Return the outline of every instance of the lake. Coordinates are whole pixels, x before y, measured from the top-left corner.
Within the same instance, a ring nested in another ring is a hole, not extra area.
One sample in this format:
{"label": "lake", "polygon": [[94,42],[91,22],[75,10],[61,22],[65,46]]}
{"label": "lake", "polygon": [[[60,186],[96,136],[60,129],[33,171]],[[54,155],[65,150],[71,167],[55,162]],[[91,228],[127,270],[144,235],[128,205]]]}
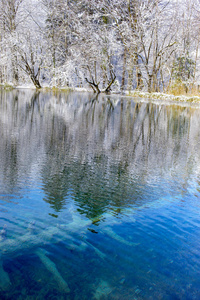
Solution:
{"label": "lake", "polygon": [[166,104],[118,96],[102,96],[96,97],[92,94],[72,92],[66,93],[53,92],[37,93],[32,90],[16,90],[12,91],[0,91],[0,262],[0,299],[124,299],[200,299],[200,129],[200,108],[196,107],[170,103]]}

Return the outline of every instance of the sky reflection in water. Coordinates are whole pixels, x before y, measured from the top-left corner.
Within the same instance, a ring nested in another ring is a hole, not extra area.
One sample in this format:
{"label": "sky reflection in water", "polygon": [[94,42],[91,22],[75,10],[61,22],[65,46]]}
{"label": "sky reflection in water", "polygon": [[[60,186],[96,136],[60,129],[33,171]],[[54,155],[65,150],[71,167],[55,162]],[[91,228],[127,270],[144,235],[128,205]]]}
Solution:
{"label": "sky reflection in water", "polygon": [[199,228],[200,222],[199,203],[200,191],[199,186],[200,178],[199,174],[200,158],[199,150],[200,136],[199,128],[200,110],[191,107],[135,102],[129,98],[103,96],[96,98],[92,95],[76,93],[38,93],[22,91],[1,92],[0,105],[1,140],[0,147],[0,218],[1,222],[0,261],[0,299],[33,299],[37,296],[41,299],[200,299],[199,280],[200,248]]}

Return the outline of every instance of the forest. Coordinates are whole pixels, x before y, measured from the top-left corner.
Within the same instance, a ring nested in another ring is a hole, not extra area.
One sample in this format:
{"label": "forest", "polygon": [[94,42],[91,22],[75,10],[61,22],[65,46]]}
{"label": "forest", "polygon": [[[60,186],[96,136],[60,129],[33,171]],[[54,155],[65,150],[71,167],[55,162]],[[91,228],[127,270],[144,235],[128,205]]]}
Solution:
{"label": "forest", "polygon": [[38,90],[42,87],[61,88],[76,88],[91,89],[97,93],[103,92],[108,93],[112,91],[122,93],[138,90],[152,92],[163,92],[175,94],[190,94],[199,92],[199,69],[200,15],[199,0],[71,0],[0,0],[0,86],[23,86],[33,84]]}

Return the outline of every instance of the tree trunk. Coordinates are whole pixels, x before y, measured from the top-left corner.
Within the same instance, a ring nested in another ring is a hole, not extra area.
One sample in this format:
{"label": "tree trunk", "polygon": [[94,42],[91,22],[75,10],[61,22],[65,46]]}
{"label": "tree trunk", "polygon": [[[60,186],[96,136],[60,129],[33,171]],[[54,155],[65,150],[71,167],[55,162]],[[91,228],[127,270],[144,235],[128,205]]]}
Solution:
{"label": "tree trunk", "polygon": [[135,60],[133,56],[131,56],[129,61],[128,74],[128,90],[130,93],[133,87],[133,71],[135,63]]}
{"label": "tree trunk", "polygon": [[125,83],[126,69],[126,48],[124,47],[123,62],[123,67],[122,76],[121,87],[121,91],[124,92],[125,88]]}
{"label": "tree trunk", "polygon": [[15,45],[13,48],[12,46],[12,69],[13,73],[12,74],[13,78],[12,78],[15,85],[17,85],[19,81],[19,75],[18,66],[18,62],[16,50],[16,49]]}
{"label": "tree trunk", "polygon": [[148,92],[151,93],[152,91],[152,79],[153,75],[148,75],[148,80],[147,84],[148,88]]}
{"label": "tree trunk", "polygon": [[35,75],[31,75],[31,79],[36,88],[38,89],[42,88],[39,81],[36,77]]}

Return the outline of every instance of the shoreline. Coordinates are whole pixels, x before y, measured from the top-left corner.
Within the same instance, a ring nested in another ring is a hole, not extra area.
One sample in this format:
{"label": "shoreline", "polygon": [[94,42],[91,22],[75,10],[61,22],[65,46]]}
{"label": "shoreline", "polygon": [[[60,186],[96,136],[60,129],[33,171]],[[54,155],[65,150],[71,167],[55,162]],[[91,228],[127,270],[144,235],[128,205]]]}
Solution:
{"label": "shoreline", "polygon": [[145,98],[156,100],[162,100],[171,101],[191,103],[199,103],[200,105],[200,96],[191,96],[179,95],[177,96],[169,94],[157,92],[151,92],[153,93],[138,91],[134,91],[130,93],[130,96],[136,97]]}
{"label": "shoreline", "polygon": [[[114,91],[109,94],[101,93],[99,94],[106,95],[110,96],[109,95],[125,97],[134,97],[146,99],[151,100],[158,100],[173,102],[191,103],[200,104],[200,96],[195,96],[177,95],[177,96],[160,92],[152,92],[152,93],[134,90],[130,92],[126,91],[123,93]],[[66,87],[58,88],[45,86],[38,90],[39,91],[43,91],[64,92],[68,92],[72,91],[77,92],[86,92],[90,93],[94,91],[91,90],[86,88],[68,87]],[[5,85],[0,85],[0,88],[4,90],[22,89],[26,89],[37,90],[34,86],[30,85],[19,86]]]}

